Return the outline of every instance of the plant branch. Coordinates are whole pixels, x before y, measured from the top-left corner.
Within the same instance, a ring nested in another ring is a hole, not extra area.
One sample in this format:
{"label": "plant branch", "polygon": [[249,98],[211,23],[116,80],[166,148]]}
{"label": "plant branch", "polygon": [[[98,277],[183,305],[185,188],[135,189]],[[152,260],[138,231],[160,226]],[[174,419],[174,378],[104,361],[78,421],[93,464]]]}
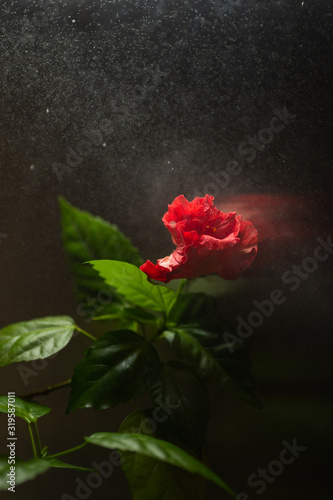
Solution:
{"label": "plant branch", "polygon": [[67,380],[59,383],[52,386],[48,386],[48,387],[44,389],[40,389],[31,393],[30,393],[20,396],[23,399],[30,399],[36,396],[49,394],[49,393],[67,386],[71,384],[71,379]]}
{"label": "plant branch", "polygon": [[56,457],[71,453],[86,446],[88,443],[86,442],[82,443],[82,444],[64,451],[51,455],[47,455],[47,459],[55,458]]}
{"label": "plant branch", "polygon": [[30,423],[28,423],[28,425],[29,433],[32,445],[34,456],[34,458],[37,458],[37,454],[35,442],[32,430]]}
{"label": "plant branch", "polygon": [[33,422],[33,426],[37,443],[38,452],[40,457],[42,456],[42,451],[40,438],[36,422]]}
{"label": "plant branch", "polygon": [[78,331],[92,340],[95,341],[98,339],[89,333],[85,331],[76,325],[75,328]]}

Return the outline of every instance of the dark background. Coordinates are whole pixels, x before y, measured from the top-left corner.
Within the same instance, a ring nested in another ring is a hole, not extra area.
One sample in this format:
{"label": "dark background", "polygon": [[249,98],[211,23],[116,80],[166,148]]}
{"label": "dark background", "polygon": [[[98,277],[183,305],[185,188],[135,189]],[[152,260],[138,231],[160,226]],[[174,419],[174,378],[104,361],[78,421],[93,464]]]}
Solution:
{"label": "dark background", "polygon": [[[144,258],[154,260],[172,252],[171,240],[160,219],[175,196],[184,193],[189,199],[210,192],[221,210],[227,197],[265,195],[265,203],[258,205],[255,198],[247,198],[249,207],[262,220],[269,209],[273,194],[282,202],[274,209],[281,236],[259,247],[258,261],[246,279],[231,283],[221,281],[221,310],[235,326],[238,314],[245,319],[254,308],[252,300],[266,300],[274,287],[283,289],[288,299],[253,333],[252,342],[253,371],[264,407],[261,411],[211,391],[211,416],[207,438],[210,467],[238,492],[246,491],[252,499],[331,499],[330,460],[332,443],[331,357],[332,347],[332,291],[331,278],[333,255],[294,292],[281,282],[281,274],[313,254],[319,236],[325,240],[331,234],[332,102],[332,47],[333,7],[326,1],[146,1],[92,2],[88,0],[51,3],[48,11],[35,1],[1,1],[1,67],[0,164],[1,171],[0,228],[1,310],[0,327],[23,320],[50,315],[71,314],[86,330],[91,327],[79,314],[62,251],[58,198],[60,194],[74,205],[117,224],[132,240]],[[116,430],[130,408],[127,404],[98,413],[90,409],[64,416],[68,388],[37,400],[52,407],[53,413],[40,419],[40,433],[52,453],[80,443],[82,436],[101,430]],[[43,365],[34,365],[35,372],[25,385],[15,365],[1,369],[1,394],[16,390],[17,396],[68,378],[90,342],[77,335],[63,353]],[[60,498],[64,492],[75,497],[76,477],[86,478],[86,473],[53,470],[17,489],[16,498]],[[307,448],[260,496],[246,483],[249,476],[279,457],[283,440],[295,440]],[[250,162],[238,152],[239,145],[268,126],[276,110],[285,108],[296,117]],[[104,118],[110,121],[114,129],[70,170],[60,166],[85,137],[84,130],[97,128]],[[91,494],[91,498],[130,498],[120,467]],[[69,459],[82,466],[108,459],[109,452],[91,446]],[[224,187],[214,181],[231,159],[237,161],[243,170]],[[32,454],[24,423],[19,428],[18,455],[27,460]],[[209,483],[206,498],[228,498]],[[0,423],[5,434],[6,420],[4,414]],[[149,407],[149,401],[144,398],[138,402]]]}

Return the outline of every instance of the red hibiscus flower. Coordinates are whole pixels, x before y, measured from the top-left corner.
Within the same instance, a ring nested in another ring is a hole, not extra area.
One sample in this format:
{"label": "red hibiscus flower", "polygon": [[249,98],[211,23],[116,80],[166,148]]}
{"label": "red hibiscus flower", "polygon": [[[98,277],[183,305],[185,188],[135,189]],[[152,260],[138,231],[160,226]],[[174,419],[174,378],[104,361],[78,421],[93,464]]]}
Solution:
{"label": "red hibiscus flower", "polygon": [[257,231],[251,222],[242,220],[242,216],[236,216],[236,212],[224,213],[218,210],[213,204],[214,197],[206,194],[205,197],[196,197],[191,203],[182,195],[178,196],[168,207],[168,211],[162,219],[172,236],[173,241],[177,246],[173,254],[158,260],[156,265],[148,260],[139,268],[150,277],[159,281],[168,282],[173,279],[184,278],[192,278],[216,273],[223,278],[233,280],[237,278],[243,270],[249,266],[257,254]]}

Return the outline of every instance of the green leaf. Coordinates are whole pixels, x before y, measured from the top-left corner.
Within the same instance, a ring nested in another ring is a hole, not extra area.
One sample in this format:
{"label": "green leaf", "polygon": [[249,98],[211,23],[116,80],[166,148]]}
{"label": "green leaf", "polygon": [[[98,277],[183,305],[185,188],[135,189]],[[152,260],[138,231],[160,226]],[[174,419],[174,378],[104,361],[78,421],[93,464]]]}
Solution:
{"label": "green leaf", "polygon": [[235,380],[242,390],[243,397],[245,393],[249,396],[245,398],[257,407],[262,407],[256,396],[254,390],[254,382],[250,371],[251,367],[248,346],[245,344],[231,344],[226,342],[224,336],[224,332],[232,332],[233,328],[224,320],[219,318],[217,304],[214,298],[201,293],[188,293],[180,295],[170,312],[167,322],[167,329],[174,330],[183,330],[200,343],[231,377]]}
{"label": "green leaf", "polygon": [[[15,407],[15,412],[12,413],[17,417],[23,418],[28,424],[35,422],[41,417],[45,415],[51,411],[51,408],[47,407],[35,402],[27,401],[15,396],[15,402],[11,403],[10,409],[11,408]],[[8,413],[8,396],[0,396],[0,413]]]}
{"label": "green leaf", "polygon": [[203,293],[181,293],[174,304],[168,316],[168,325],[176,325],[188,323],[195,323],[200,324],[202,321],[205,325],[207,330],[207,322],[210,322],[212,318],[217,318],[217,307],[216,300],[212,297]]}
{"label": "green leaf", "polygon": [[139,335],[129,330],[110,331],[98,339],[91,348],[87,350],[86,356],[75,368],[68,411],[91,406],[97,409],[103,409],[131,399],[146,391],[157,377],[159,368],[159,358],[154,348]]}
{"label": "green leaf", "polygon": [[169,415],[164,414],[164,417],[160,417],[171,430],[175,434],[181,437],[184,442],[200,456],[205,437],[209,414],[209,398],[207,388],[200,378],[198,378],[191,368],[185,364],[178,361],[171,361],[161,364],[159,376],[151,390],[151,394],[154,405],[157,409],[170,406],[171,410]]}
{"label": "green leaf", "polygon": [[89,262],[105,281],[105,283],[116,288],[118,293],[124,296],[126,300],[145,309],[149,309],[153,311],[158,311],[168,313],[176,299],[176,295],[174,291],[165,286],[152,284],[147,279],[147,275],[139,269],[131,264],[125,262],[121,262],[113,260],[98,260]]}
{"label": "green leaf", "polygon": [[[33,459],[26,462],[16,461],[15,466],[15,484],[17,485],[25,482],[29,480],[33,479],[37,476],[47,471],[51,466],[46,460],[40,459]],[[7,458],[1,458],[0,463],[0,490],[7,490],[10,485],[7,481],[8,481],[10,476],[6,475],[10,473],[10,466]]]}
{"label": "green leaf", "polygon": [[73,319],[67,316],[58,316],[54,317],[46,317],[13,324],[6,327],[0,330],[0,366],[4,366],[15,362],[28,361],[47,358],[64,348],[70,340],[75,329],[75,324]]}
{"label": "green leaf", "polygon": [[197,340],[207,349],[211,350],[212,349],[221,342],[221,334],[212,332],[206,330],[202,328],[198,325],[194,323],[195,324],[190,324],[180,325],[180,328],[188,332]]}
{"label": "green leaf", "polygon": [[[219,342],[215,342],[215,344],[206,347],[220,364],[235,378],[240,378],[248,376],[252,365],[250,360],[248,346],[246,345],[236,345],[223,342],[219,338]],[[200,341],[195,331],[192,335]],[[201,341],[207,343],[206,338]]]}
{"label": "green leaf", "polygon": [[243,399],[252,404],[258,407],[258,402],[254,397],[252,393],[248,393],[237,380],[234,380],[231,376],[215,358],[191,333],[191,328],[180,328],[173,331],[167,330],[163,332],[163,336],[168,340],[178,353],[179,355],[188,359],[197,375],[207,381],[221,388],[228,394]]}
{"label": "green leaf", "polygon": [[114,433],[100,432],[85,438],[86,442],[111,449],[115,448],[121,451],[131,451],[175,466],[195,474],[199,474],[205,478],[213,482],[235,497],[235,493],[225,484],[225,482],[203,464],[182,449],[169,442],[146,435],[135,433]]}
{"label": "green leaf", "polygon": [[95,469],[77,466],[71,464],[65,463],[60,460],[56,458],[52,458],[48,459],[47,458],[45,459],[51,467],[56,468],[62,468],[73,469],[79,471],[89,471],[96,472],[96,470]]}
{"label": "green leaf", "polygon": [[234,281],[226,280],[222,279],[216,274],[212,274],[207,276],[196,278],[188,280],[187,289],[188,292],[202,292],[206,294],[217,298],[221,298],[224,296],[235,296],[235,300],[241,294],[245,291],[250,290],[253,285],[252,281],[248,279],[242,279],[240,278]]}
{"label": "green leaf", "polygon": [[126,261],[139,267],[143,262],[137,250],[130,241],[116,226],[109,223],[100,218],[74,207],[62,198],[59,199],[61,214],[62,230],[64,247],[70,270],[75,280],[77,295],[80,301],[90,298],[96,298],[96,293],[106,289],[104,282],[92,268],[87,266],[83,266],[82,263],[91,260],[112,258],[110,259]]}
{"label": "green leaf", "polygon": [[251,373],[251,362],[249,354],[249,349],[247,344],[231,344],[222,340],[222,335],[208,332],[199,328],[193,327],[187,328],[184,324],[184,329],[202,345],[219,364],[238,384],[242,389],[243,393],[248,395],[247,400],[258,408],[263,408],[255,393],[255,385],[253,377]]}
{"label": "green leaf", "polygon": [[[133,500],[154,500],[158,499],[169,500],[184,500],[184,498],[190,498],[193,500],[205,500],[205,480],[201,476],[193,474],[170,464],[142,454],[122,451],[120,452],[122,460],[122,467],[125,472],[129,485],[132,494]],[[174,444],[183,447],[170,433],[163,433],[161,436],[161,428],[157,427],[154,434],[151,425],[155,428],[156,410],[134,411],[121,423],[120,432],[133,433],[153,434],[156,437],[170,441]]]}
{"label": "green leaf", "polygon": [[158,317],[138,307],[134,308],[127,307],[119,304],[119,308],[112,313],[101,316],[97,316],[93,319],[96,321],[105,320],[112,320],[124,318],[134,320],[141,323],[149,323],[153,324],[159,321]]}

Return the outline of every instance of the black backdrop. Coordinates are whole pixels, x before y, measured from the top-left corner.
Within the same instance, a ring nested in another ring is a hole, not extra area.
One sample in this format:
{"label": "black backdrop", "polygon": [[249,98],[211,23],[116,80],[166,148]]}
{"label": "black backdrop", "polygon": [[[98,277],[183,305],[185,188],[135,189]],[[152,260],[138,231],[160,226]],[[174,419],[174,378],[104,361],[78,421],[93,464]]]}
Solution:
{"label": "black backdrop", "polygon": [[[58,204],[59,194],[75,205],[115,223],[129,236],[145,258],[155,259],[171,252],[170,239],[160,220],[172,198],[183,192],[189,199],[206,192],[214,195],[222,210],[225,197],[247,194],[268,196],[277,195],[283,204],[286,195],[302,196],[297,208],[291,204],[286,218],[305,228],[300,239],[286,238],[273,259],[260,261],[247,280],[230,285],[220,304],[234,325],[239,314],[245,317],[253,310],[253,300],[267,299],[272,289],[281,286],[281,274],[314,253],[317,237],[327,238],[331,232],[332,104],[332,5],[323,1],[136,1],[56,1],[46,4],[25,0],[1,1],[1,83],[0,154],[1,182],[0,211],[1,327],[13,322],[48,315],[71,314],[81,322],[62,253]],[[253,337],[252,355],[259,394],[265,406],[260,412],[212,391],[212,414],[207,439],[211,467],[238,491],[247,491],[250,498],[289,499],[331,498],[330,477],[327,454],[332,444],[330,382],[332,318],[331,257],[260,326]],[[41,420],[41,432],[53,452],[81,441],[81,436],[103,429],[115,430],[129,408],[123,407],[98,413],[89,410],[64,417],[66,390],[38,400],[55,408],[54,415]],[[26,386],[15,365],[1,370],[1,394],[13,389],[18,395],[70,377],[74,366],[89,343],[76,337],[66,351],[30,377]],[[249,476],[278,457],[283,440],[295,440],[308,449],[259,495],[246,483]],[[74,497],[76,473],[54,470],[19,488],[16,498],[59,498],[66,492]],[[113,474],[90,498],[130,498],[122,473],[116,467]],[[284,110],[291,116],[282,131],[264,135],[273,117]],[[102,449],[82,452],[85,464],[106,459]],[[31,456],[23,425],[18,450],[22,459]],[[232,159],[242,168],[226,182],[223,173]],[[206,498],[225,498],[211,484]],[[248,141],[263,139],[250,155]],[[279,218],[283,226],[285,210]]]}

